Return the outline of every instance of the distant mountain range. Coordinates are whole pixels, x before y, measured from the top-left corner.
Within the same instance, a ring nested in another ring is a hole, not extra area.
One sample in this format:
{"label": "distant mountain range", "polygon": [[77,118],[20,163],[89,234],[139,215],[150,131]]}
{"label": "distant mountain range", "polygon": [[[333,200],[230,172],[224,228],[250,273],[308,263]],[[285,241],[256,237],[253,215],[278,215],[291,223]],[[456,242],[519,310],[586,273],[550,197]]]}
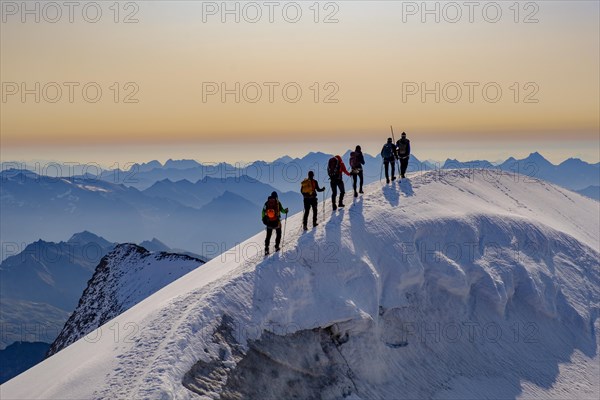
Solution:
{"label": "distant mountain range", "polygon": [[[65,166],[62,171],[71,172],[70,176],[76,176],[93,180],[99,180],[145,190],[162,181],[167,182],[188,181],[189,190],[195,193],[192,197],[186,190],[180,203],[196,207],[211,197],[206,193],[199,195],[191,188],[200,180],[208,179],[208,183],[216,184],[219,180],[230,191],[235,192],[230,183],[239,183],[244,180],[261,182],[284,192],[290,191],[298,192],[300,183],[310,170],[314,170],[317,180],[328,181],[326,170],[327,161],[333,155],[320,152],[312,152],[300,158],[282,156],[272,162],[258,161],[234,165],[227,163],[208,163],[204,164],[194,160],[169,160],[163,164],[156,160],[145,163],[135,163],[127,170],[105,170],[99,174],[89,173],[97,169],[82,167]],[[537,151],[522,159],[511,157],[501,162],[492,162],[485,160],[459,161],[452,158],[442,162],[421,161],[412,154],[408,172],[413,172],[440,169],[471,168],[491,168],[514,172],[548,181],[576,191],[592,186],[598,186],[600,179],[600,163],[591,164],[576,158],[570,158],[557,165],[551,163]],[[364,153],[366,163],[365,170],[365,180],[370,183],[379,179],[381,170],[381,158]],[[342,155],[346,164],[349,164],[350,149]],[[4,166],[13,166],[20,164],[7,162]],[[155,194],[158,188],[154,188],[147,193]]]}
{"label": "distant mountain range", "polygon": [[600,163],[592,164],[587,163],[579,159],[573,158],[568,159],[558,165],[554,165],[547,160],[538,152],[534,152],[527,157],[523,159],[518,160],[512,157],[501,163],[496,165],[484,160],[465,162],[460,162],[456,160],[446,160],[442,167],[443,169],[456,168],[492,168],[517,173],[534,178],[542,179],[575,191],[583,189],[591,185],[598,185],[600,182]]}
{"label": "distant mountain range", "polygon": [[[315,171],[317,179],[327,180],[326,168],[327,160],[333,155],[319,152],[312,152],[301,158],[282,157],[272,162],[255,161],[244,166],[235,166],[225,163],[213,165],[204,165],[193,160],[168,161],[163,165],[156,161],[135,165],[130,172],[133,180],[139,180],[134,186],[158,180],[157,178],[174,180],[187,179],[194,182],[207,176],[218,179],[224,179],[246,175],[284,191],[297,191],[300,183],[310,169]],[[600,178],[600,163],[591,164],[576,158],[570,158],[557,165],[552,164],[539,153],[535,152],[522,159],[511,157],[500,163],[495,163],[485,160],[477,160],[462,162],[451,159],[439,164],[420,160],[414,155],[410,157],[409,172],[424,171],[437,169],[472,168],[495,168],[546,180],[573,190],[579,190],[591,185],[598,185]],[[365,170],[365,178],[369,183],[379,179],[381,160],[380,155],[374,156],[364,154],[366,163]],[[344,162],[349,165],[350,149],[342,155]],[[114,172],[108,172],[103,176],[114,176]]]}
{"label": "distant mountain range", "polygon": [[[133,164],[129,170],[107,170],[98,175],[89,174],[96,169],[82,167],[74,168],[66,166],[61,171],[71,171],[71,176],[78,176],[88,172],[85,178],[95,180],[101,179],[108,182],[137,188],[141,190],[148,189],[158,182],[166,180],[173,182],[188,180],[190,185],[209,177],[213,182],[222,181],[232,191],[229,183],[246,179],[250,179],[262,182],[284,192],[291,191],[297,192],[301,181],[310,169],[315,171],[316,179],[326,181],[327,177],[326,170],[327,160],[333,155],[320,152],[312,152],[300,158],[285,156],[271,162],[257,161],[242,164],[214,163],[204,164],[194,160],[169,160],[163,164],[155,160],[145,163]],[[576,158],[570,158],[557,165],[551,163],[537,151],[522,159],[511,157],[501,162],[492,162],[485,160],[459,161],[452,158],[440,163],[420,160],[414,155],[410,157],[409,172],[424,171],[438,169],[471,168],[495,168],[546,180],[572,190],[580,190],[590,186],[599,186],[600,163],[591,164]],[[379,179],[381,168],[381,159],[379,155],[373,156],[365,153],[365,178],[368,183]],[[350,149],[342,155],[345,162],[349,163]],[[199,199],[201,203],[211,196],[203,195]],[[3,163],[8,167],[19,163]]]}
{"label": "distant mountain range", "polygon": [[[2,216],[0,227],[3,242],[28,243],[42,237],[48,240],[57,240],[75,231],[89,230],[106,237],[114,238],[119,242],[139,242],[150,237],[167,237],[173,247],[210,257],[218,254],[204,254],[207,247],[213,248],[217,246],[226,250],[245,238],[263,229],[260,213],[267,196],[276,188],[244,176],[238,180],[232,179],[221,182],[217,179],[207,178],[194,184],[184,181],[174,182],[161,180],[145,191],[96,179],[80,178],[53,178],[22,170],[7,170],[1,172],[0,201]],[[300,193],[280,193],[282,201],[292,210],[299,210],[303,201]]]}
{"label": "distant mountain range", "polygon": [[[201,208],[210,203],[227,192],[234,194],[247,200],[254,204],[261,205],[265,202],[266,198],[272,191],[276,190],[274,187],[245,175],[238,177],[216,178],[206,177],[194,183],[187,180],[182,180],[174,182],[168,179],[164,179],[155,183],[150,187],[141,192],[152,197],[164,198],[176,201],[186,206],[194,208]],[[280,201],[284,204],[288,204],[294,208],[300,206],[301,202],[298,193],[288,192],[279,194]]]}
{"label": "distant mountain range", "polygon": [[[315,171],[315,178],[322,184],[328,183],[327,162],[333,155],[320,152],[312,152],[301,158],[282,157],[272,162],[256,161],[241,165],[233,165],[225,163],[214,164],[201,164],[192,160],[184,160],[177,162],[170,160],[163,165],[156,161],[143,164],[136,164],[128,171],[107,171],[101,175],[101,179],[110,181],[116,177],[128,175],[130,179],[123,183],[143,190],[148,188],[155,183],[166,179],[173,182],[184,180],[191,182],[208,179],[214,183],[218,181],[228,185],[228,190],[232,191],[230,183],[249,183],[258,181],[271,186],[282,192],[299,192],[300,184],[310,170]],[[374,182],[379,179],[381,159],[364,153],[366,163],[365,176],[366,183]],[[411,170],[422,169],[427,171],[436,167],[432,164],[419,161],[416,157],[412,156]],[[349,161],[350,149],[342,156],[349,170]]]}

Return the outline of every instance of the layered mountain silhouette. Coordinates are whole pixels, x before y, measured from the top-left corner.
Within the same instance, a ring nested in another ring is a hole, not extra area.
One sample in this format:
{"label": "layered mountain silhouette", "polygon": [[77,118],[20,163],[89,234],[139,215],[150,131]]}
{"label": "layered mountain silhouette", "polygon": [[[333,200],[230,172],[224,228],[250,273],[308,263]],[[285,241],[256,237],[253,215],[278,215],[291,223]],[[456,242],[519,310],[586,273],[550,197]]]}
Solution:
{"label": "layered mountain silhouette", "polygon": [[[173,182],[185,180],[193,183],[206,178],[225,180],[235,178],[239,180],[244,176],[272,186],[280,191],[297,191],[300,183],[310,169],[315,171],[317,180],[327,180],[326,168],[327,160],[333,155],[321,152],[311,152],[300,158],[283,156],[271,162],[257,161],[242,164],[214,163],[204,164],[194,160],[169,160],[163,164],[156,160],[140,164],[133,164],[129,170],[108,170],[99,175],[87,175],[91,179],[101,179],[111,183],[121,183],[143,190],[158,182],[166,179]],[[598,186],[600,163],[591,164],[576,158],[569,158],[557,165],[551,163],[538,152],[534,152],[522,159],[512,157],[500,162],[492,162],[484,160],[459,161],[455,159],[449,159],[440,163],[419,160],[413,153],[409,167],[409,172],[414,172],[441,169],[466,168],[486,168],[507,171],[545,180],[573,190],[580,190],[592,185]],[[364,153],[367,164],[365,171],[366,178],[369,183],[379,179],[381,160],[379,155],[374,156]],[[73,175],[83,171],[81,167],[77,169],[65,167],[63,171],[74,171]],[[350,150],[341,154],[345,162],[348,163]],[[4,163],[9,167],[18,163]]]}
{"label": "layered mountain silhouette", "polygon": [[[118,242],[140,242],[152,236],[169,238],[169,246],[202,255],[204,250],[217,244],[227,249],[263,228],[260,214],[267,197],[275,188],[246,177],[222,181],[208,178],[193,185],[185,181],[174,182],[166,181],[159,182],[146,193],[135,188],[99,180],[80,178],[67,179],[42,176],[26,171],[9,170],[1,172],[0,203],[3,213],[0,229],[3,242],[27,243],[42,237],[48,240],[59,240],[75,231],[90,230],[103,236],[113,238]],[[301,208],[302,200],[300,193],[280,193],[283,202],[293,210]]]}

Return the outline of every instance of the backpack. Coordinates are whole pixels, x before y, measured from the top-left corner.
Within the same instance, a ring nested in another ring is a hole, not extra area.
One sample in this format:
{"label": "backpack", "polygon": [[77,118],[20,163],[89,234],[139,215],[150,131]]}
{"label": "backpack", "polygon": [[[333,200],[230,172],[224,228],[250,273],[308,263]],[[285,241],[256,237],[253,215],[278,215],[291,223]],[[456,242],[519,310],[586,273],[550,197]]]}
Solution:
{"label": "backpack", "polygon": [[313,184],[312,182],[308,177],[301,182],[301,193],[304,195],[311,195],[314,191]]}
{"label": "backpack", "polygon": [[389,159],[393,158],[394,155],[393,148],[394,145],[391,143],[386,143],[383,148],[382,154],[384,159]]}
{"label": "backpack", "polygon": [[399,156],[403,156],[407,155],[408,145],[408,141],[404,141],[400,140],[397,142],[398,154]]}
{"label": "backpack", "polygon": [[273,197],[269,197],[266,203],[266,219],[269,221],[273,222],[278,220],[279,216],[279,203],[278,199]]}
{"label": "backpack", "polygon": [[361,164],[359,158],[359,153],[355,152],[351,152],[350,157],[350,167],[353,169],[359,169],[361,168]]}
{"label": "backpack", "polygon": [[340,177],[339,176],[341,172],[341,168],[338,159],[335,157],[333,157],[329,159],[327,171],[330,178],[334,179],[338,177]]}

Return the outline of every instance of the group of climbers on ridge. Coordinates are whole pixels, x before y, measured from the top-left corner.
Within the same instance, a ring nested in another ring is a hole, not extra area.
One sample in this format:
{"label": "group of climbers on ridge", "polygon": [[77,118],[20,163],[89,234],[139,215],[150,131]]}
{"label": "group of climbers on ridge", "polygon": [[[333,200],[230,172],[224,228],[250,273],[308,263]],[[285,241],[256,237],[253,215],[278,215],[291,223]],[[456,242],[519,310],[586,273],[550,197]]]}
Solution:
{"label": "group of climbers on ridge", "polygon": [[[358,197],[358,193],[363,194],[363,183],[364,179],[363,168],[365,161],[360,144],[357,145],[354,151],[350,153],[349,164],[352,170],[348,171],[341,157],[337,155],[328,159],[327,172],[330,180],[332,208],[334,211],[345,206],[343,200],[345,193],[343,175],[352,176],[354,197]],[[410,156],[410,140],[406,138],[406,133],[402,131],[401,138],[394,144],[392,138],[388,138],[382,149],[381,154],[385,170],[386,182],[390,184],[389,169],[391,164],[391,181],[395,181],[395,162],[400,161],[400,177],[404,179]],[[279,200],[275,190],[268,198],[262,210],[262,221],[266,226],[265,255],[269,255],[271,238],[274,229],[276,231],[275,246],[275,251],[280,251],[282,234],[281,213],[288,214],[288,208],[284,208]],[[300,191],[303,196],[304,205],[303,224],[303,229],[308,231],[308,219],[312,209],[312,227],[318,226],[317,217],[318,197],[317,192],[325,192],[325,187],[320,187],[318,182],[314,177],[314,172],[309,170],[308,175],[301,183]],[[339,189],[339,199],[337,198]]]}
{"label": "group of climbers on ridge", "polygon": [[410,156],[410,140],[406,138],[406,133],[402,132],[400,139],[394,144],[392,138],[388,138],[382,149],[381,154],[385,169],[386,182],[390,184],[389,169],[391,165],[391,181],[396,181],[395,172],[395,165],[396,161],[400,161],[400,174],[401,178],[405,178],[406,169],[407,169]]}

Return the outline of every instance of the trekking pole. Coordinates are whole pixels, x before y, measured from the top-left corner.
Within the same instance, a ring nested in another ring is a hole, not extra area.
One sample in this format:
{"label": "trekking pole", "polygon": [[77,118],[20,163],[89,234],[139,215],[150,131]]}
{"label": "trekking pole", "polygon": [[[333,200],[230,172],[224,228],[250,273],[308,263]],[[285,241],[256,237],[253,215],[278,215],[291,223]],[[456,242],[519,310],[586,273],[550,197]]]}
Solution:
{"label": "trekking pole", "polygon": [[382,161],[380,173],[380,183],[381,183],[383,172],[384,162]]}
{"label": "trekking pole", "polygon": [[283,248],[285,241],[285,235],[287,223],[288,213],[286,213],[286,216],[284,220],[284,225],[282,238],[281,251],[283,254]]}
{"label": "trekking pole", "polygon": [[324,194],[323,209],[323,218],[325,218],[325,204],[327,199],[329,195],[329,193],[330,187],[326,186],[325,195]]}

